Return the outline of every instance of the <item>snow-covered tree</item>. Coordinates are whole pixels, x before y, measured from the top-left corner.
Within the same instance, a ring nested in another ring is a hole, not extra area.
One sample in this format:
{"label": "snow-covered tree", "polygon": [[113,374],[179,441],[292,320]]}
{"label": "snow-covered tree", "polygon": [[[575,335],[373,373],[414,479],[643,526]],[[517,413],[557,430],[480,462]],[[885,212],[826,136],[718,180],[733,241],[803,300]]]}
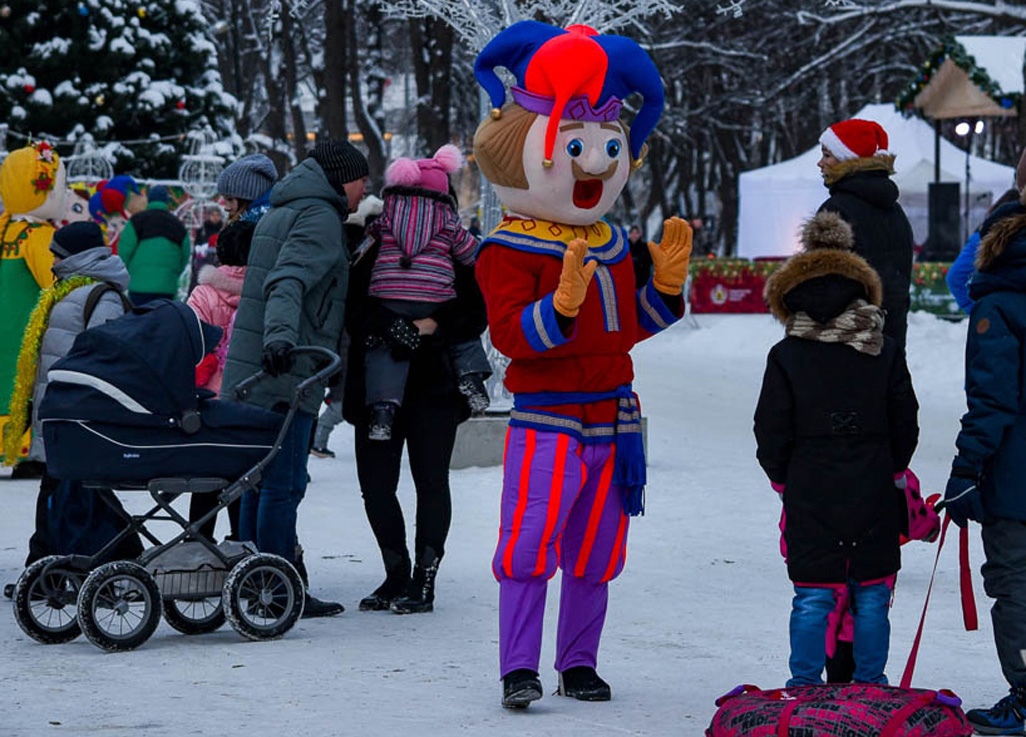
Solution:
{"label": "snow-covered tree", "polygon": [[222,136],[231,134],[233,99],[222,90],[214,45],[205,33],[208,25],[197,0],[4,0],[0,10],[0,118],[8,121],[12,133],[70,141],[89,133],[101,147],[106,142],[120,142],[105,148],[116,158],[115,170],[143,177],[175,177],[180,155],[187,149],[186,132],[210,126]]}

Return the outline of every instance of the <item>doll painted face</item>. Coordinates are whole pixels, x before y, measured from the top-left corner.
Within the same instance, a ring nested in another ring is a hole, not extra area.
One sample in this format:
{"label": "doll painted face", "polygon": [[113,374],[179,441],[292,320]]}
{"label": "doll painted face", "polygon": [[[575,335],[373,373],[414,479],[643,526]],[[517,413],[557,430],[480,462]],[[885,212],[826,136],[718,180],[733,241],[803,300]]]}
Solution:
{"label": "doll painted face", "polygon": [[627,182],[630,172],[630,158],[626,132],[620,123],[565,120],[560,122],[553,152],[551,168],[543,166],[545,134],[549,116],[538,116],[528,131],[524,145],[523,162],[528,190],[496,186],[499,199],[512,211],[521,215],[573,225],[590,225],[601,219],[611,208]]}

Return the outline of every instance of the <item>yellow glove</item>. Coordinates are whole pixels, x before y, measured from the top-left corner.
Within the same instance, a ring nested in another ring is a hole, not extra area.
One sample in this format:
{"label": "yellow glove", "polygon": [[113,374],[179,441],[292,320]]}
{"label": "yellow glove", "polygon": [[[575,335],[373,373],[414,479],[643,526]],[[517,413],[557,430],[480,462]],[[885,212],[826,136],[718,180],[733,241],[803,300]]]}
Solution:
{"label": "yellow glove", "polygon": [[563,257],[562,271],[558,285],[553,297],[553,305],[556,311],[567,317],[573,318],[577,316],[586,296],[588,286],[599,263],[593,260],[587,264],[584,263],[588,248],[586,241],[578,238],[569,243]]}
{"label": "yellow glove", "polygon": [[676,216],[664,221],[663,239],[658,246],[651,240],[648,244],[654,267],[653,285],[659,292],[669,295],[680,295],[688,276],[689,261],[692,249],[692,229],[687,221]]}

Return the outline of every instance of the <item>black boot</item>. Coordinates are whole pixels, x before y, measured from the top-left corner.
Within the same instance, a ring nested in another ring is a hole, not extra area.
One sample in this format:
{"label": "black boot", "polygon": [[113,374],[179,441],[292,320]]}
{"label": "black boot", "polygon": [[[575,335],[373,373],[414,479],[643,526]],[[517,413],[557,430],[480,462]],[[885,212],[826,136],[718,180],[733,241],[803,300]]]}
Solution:
{"label": "black boot", "polygon": [[407,552],[399,553],[389,550],[383,550],[382,556],[385,563],[386,575],[385,581],[370,594],[359,601],[359,610],[364,611],[386,611],[390,609],[393,601],[400,597],[408,590],[411,580],[411,563]]}
{"label": "black boot", "polygon": [[304,596],[305,600],[302,619],[318,618],[332,616],[343,613],[345,609],[341,603],[321,600],[310,595],[308,591],[309,585],[309,577],[304,558],[304,551],[301,545],[297,544],[295,560],[293,564],[299,574],[304,586]]}
{"label": "black boot", "polygon": [[371,410],[370,420],[368,428],[368,436],[369,440],[384,441],[390,440],[392,436],[392,428],[395,416],[398,406],[395,402],[387,401],[373,403]]}
{"label": "black boot", "polygon": [[827,683],[852,683],[855,669],[855,663],[853,653],[853,642],[838,639],[834,656],[826,661]]}
{"label": "black boot", "polygon": [[531,702],[541,698],[543,694],[542,687],[537,673],[527,669],[517,669],[503,677],[503,693],[502,706],[511,709],[523,709],[528,707]]}
{"label": "black boot", "polygon": [[11,480],[38,479],[42,479],[46,468],[46,463],[38,461],[22,461],[13,468],[11,476]]}
{"label": "black boot", "polygon": [[412,578],[405,594],[392,602],[391,611],[398,614],[419,613],[425,613],[433,611],[433,606],[435,582],[440,559],[431,548],[426,548],[414,570]]}
{"label": "black boot", "polygon": [[558,695],[571,697],[584,701],[609,701],[611,697],[611,688],[597,673],[593,668],[586,666],[576,666],[561,672],[559,676]]}

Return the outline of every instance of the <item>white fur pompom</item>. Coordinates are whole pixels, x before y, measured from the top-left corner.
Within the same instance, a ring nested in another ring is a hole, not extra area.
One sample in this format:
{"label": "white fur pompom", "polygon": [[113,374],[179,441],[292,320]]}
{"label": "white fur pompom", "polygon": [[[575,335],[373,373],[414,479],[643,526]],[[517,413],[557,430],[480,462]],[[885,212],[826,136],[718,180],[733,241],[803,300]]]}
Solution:
{"label": "white fur pompom", "polygon": [[420,179],[420,169],[417,164],[413,159],[403,157],[395,160],[387,169],[385,175],[386,186],[412,186],[417,184]]}
{"label": "white fur pompom", "polygon": [[446,173],[450,173],[458,171],[463,166],[463,156],[459,148],[452,144],[445,144],[435,153],[433,158]]}

